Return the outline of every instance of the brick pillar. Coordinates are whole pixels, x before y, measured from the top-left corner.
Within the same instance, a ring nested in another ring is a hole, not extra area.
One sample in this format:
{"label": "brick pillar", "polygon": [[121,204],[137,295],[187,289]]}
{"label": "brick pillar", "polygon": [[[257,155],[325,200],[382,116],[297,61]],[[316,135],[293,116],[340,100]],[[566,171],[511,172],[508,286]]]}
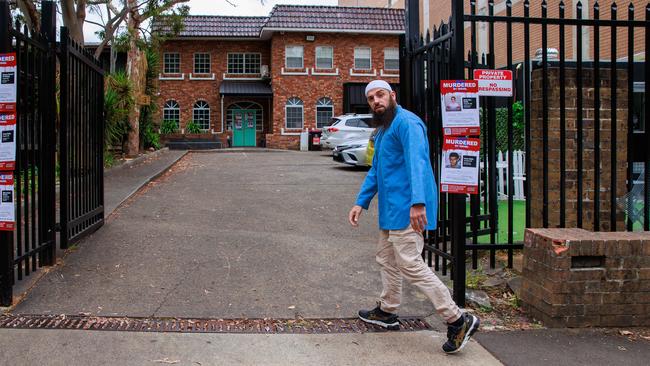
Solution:
{"label": "brick pillar", "polygon": [[[566,154],[566,176],[565,180],[566,194],[566,227],[577,227],[577,193],[578,183],[577,160],[577,107],[576,68],[565,68],[566,79],[561,81],[559,77],[559,68],[548,68],[548,75],[548,176],[548,227],[560,227],[560,146],[564,143]],[[531,156],[529,157],[531,166],[530,187],[528,202],[531,206],[531,227],[543,227],[543,102],[542,87],[543,69],[537,69],[532,72],[531,109]],[[582,217],[584,229],[593,230],[594,210],[594,106],[593,69],[583,69],[582,93],[583,97],[582,109],[583,127],[583,210]],[[600,230],[610,231],[611,183],[611,96],[610,69],[600,69],[600,76],[600,170]],[[619,69],[617,79],[617,113],[615,126],[617,134],[616,196],[621,198],[626,192],[627,144],[627,72]],[[565,121],[566,133],[564,142],[560,140],[560,86],[562,82],[565,87]],[[624,230],[624,214],[620,210],[617,214],[617,230]]]}

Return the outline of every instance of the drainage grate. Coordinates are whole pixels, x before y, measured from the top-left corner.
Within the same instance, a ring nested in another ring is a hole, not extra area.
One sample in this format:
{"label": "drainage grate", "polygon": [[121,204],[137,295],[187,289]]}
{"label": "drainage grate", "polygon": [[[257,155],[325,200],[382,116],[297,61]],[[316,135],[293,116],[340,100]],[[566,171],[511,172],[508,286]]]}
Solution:
{"label": "drainage grate", "polygon": [[[67,329],[90,330],[119,331],[154,332],[207,333],[216,333],[311,334],[388,332],[383,328],[362,322],[358,319],[206,319],[107,317],[84,316],[78,315],[69,316],[65,315],[2,315],[0,319],[0,328],[11,329]],[[400,318],[400,331],[409,331],[428,330],[433,328],[424,319],[415,317]]]}

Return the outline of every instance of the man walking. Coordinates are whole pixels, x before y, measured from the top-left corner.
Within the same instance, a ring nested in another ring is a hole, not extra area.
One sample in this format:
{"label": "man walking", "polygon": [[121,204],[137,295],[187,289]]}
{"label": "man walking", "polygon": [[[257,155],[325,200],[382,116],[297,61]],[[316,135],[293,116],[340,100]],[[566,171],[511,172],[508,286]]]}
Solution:
{"label": "man walking", "polygon": [[372,165],[362,185],[355,206],[349,211],[349,223],[356,228],[363,209],[368,209],[371,200],[377,193],[380,234],[376,259],[380,265],[383,288],[376,309],[359,311],[359,316],[363,321],[381,326],[388,329],[399,329],[397,311],[401,302],[402,278],[406,278],[431,300],[437,312],[448,323],[448,339],[442,349],[447,353],[455,353],[462,349],[479,326],[480,321],[476,316],[462,312],[454,302],[447,288],[426,265],[421,256],[424,244],[422,230],[436,230],[438,205],[436,186],[429,158],[429,150],[425,125],[419,117],[397,105],[395,94],[388,83],[382,80],[374,80],[367,85],[365,92],[378,131],[375,138],[375,152]]}

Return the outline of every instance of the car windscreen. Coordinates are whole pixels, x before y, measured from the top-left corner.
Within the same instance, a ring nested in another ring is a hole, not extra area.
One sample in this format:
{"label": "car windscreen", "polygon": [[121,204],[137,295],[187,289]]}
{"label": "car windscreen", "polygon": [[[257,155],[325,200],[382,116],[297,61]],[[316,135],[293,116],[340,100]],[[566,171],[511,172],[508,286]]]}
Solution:
{"label": "car windscreen", "polygon": [[365,128],[369,128],[372,122],[372,118],[364,118],[359,120],[359,123],[358,127]]}

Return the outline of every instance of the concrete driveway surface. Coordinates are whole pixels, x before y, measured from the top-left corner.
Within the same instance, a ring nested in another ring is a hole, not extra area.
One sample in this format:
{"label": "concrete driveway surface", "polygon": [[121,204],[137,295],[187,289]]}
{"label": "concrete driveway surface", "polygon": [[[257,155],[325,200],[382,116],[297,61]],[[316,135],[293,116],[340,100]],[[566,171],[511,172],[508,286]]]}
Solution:
{"label": "concrete driveway surface", "polygon": [[[373,306],[382,285],[374,258],[377,224],[374,206],[363,218],[360,229],[352,229],[347,222],[347,214],[365,174],[363,170],[341,165],[320,152],[301,153],[297,152],[241,153],[196,153],[185,156],[165,175],[153,182],[118,210],[102,229],[79,244],[78,250],[65,258],[64,264],[45,276],[16,309],[14,313],[116,315],[125,316],[257,318],[330,317],[353,317],[360,308]],[[402,314],[424,316],[433,313],[432,305],[414,288],[406,286]]]}

